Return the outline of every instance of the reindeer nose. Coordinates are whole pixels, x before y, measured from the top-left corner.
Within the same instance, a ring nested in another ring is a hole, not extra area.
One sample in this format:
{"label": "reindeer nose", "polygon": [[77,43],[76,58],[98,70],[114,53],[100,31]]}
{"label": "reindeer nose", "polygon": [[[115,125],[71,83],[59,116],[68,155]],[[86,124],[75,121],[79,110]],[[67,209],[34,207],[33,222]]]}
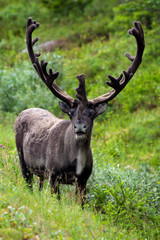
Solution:
{"label": "reindeer nose", "polygon": [[81,132],[86,133],[87,129],[87,127],[85,123],[84,123],[80,120],[79,120],[75,123],[74,127],[75,133]]}

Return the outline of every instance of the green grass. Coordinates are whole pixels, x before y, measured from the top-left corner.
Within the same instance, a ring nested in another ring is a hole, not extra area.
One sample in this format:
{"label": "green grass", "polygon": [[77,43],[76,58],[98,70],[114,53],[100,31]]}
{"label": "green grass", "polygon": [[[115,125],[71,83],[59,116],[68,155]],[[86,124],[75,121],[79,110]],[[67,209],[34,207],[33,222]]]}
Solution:
{"label": "green grass", "polygon": [[[158,138],[153,138],[159,134],[159,128],[155,126],[159,121],[159,107],[149,112],[142,110],[126,116],[119,114],[106,116],[104,120],[96,121],[93,134],[92,143],[94,162],[94,167],[92,175],[88,183],[87,190],[87,203],[84,210],[81,209],[80,204],[75,203],[74,187],[61,187],[62,195],[62,199],[59,203],[55,196],[51,198],[49,186],[46,180],[44,189],[39,194],[37,178],[34,179],[34,188],[32,193],[28,190],[21,174],[14,142],[14,133],[13,128],[15,116],[10,114],[5,115],[1,114],[0,135],[0,143],[4,145],[5,149],[0,148],[1,169],[0,167],[1,181],[0,221],[0,237],[3,239],[31,239],[36,236],[42,239],[130,239],[159,239],[158,229],[159,225],[160,201],[159,203],[160,185],[160,176],[158,170],[158,156],[159,143]],[[150,139],[152,139],[152,147],[154,150],[151,155]],[[155,124],[154,132],[149,125]],[[143,139],[148,129],[147,138]],[[155,156],[155,161],[152,160],[153,156]]]}
{"label": "green grass", "polygon": [[[73,194],[69,196],[63,196],[61,202],[58,202],[56,198],[51,196],[48,185],[40,194],[35,185],[33,193],[28,190],[21,175],[16,155],[8,153],[7,149],[1,151],[1,197],[0,206],[1,204],[0,213],[1,213],[0,236],[3,239],[30,239],[37,235],[38,235],[40,239],[103,239],[124,239],[126,233],[126,240],[129,233],[127,231],[123,231],[123,238],[120,237],[116,238],[118,229],[116,226],[110,226],[101,219],[101,215],[89,210],[82,210],[79,204],[75,204]],[[35,184],[36,186],[36,179]]]}
{"label": "green grass", "polygon": [[154,167],[160,166],[160,131],[159,127],[160,119],[160,108],[155,108],[151,110],[144,110],[144,109],[125,115],[125,112],[117,113],[113,113],[110,115],[108,117],[106,112],[106,122],[104,119],[103,122],[96,120],[95,125],[95,130],[93,130],[93,135],[94,137],[92,143],[93,150],[95,154],[99,152],[101,155],[103,152],[103,158],[101,158],[100,163],[107,161],[115,163],[125,167],[129,166],[134,169],[138,168],[140,164],[148,164]]}

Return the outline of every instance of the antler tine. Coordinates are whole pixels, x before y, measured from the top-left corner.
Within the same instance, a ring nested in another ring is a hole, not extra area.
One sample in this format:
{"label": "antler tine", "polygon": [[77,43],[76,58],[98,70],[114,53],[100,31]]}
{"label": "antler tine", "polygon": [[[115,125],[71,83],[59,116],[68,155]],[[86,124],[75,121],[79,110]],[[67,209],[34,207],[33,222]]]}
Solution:
{"label": "antler tine", "polygon": [[[38,41],[38,38],[37,37],[32,40],[32,34],[35,29],[39,27],[40,24],[37,22],[32,20],[32,18],[28,18],[27,25],[26,38],[26,42],[29,55],[32,62],[33,63],[35,63],[35,57],[36,57],[34,53],[33,48],[34,44]],[[40,56],[40,53],[36,54],[36,55]]]}
{"label": "antler tine", "polygon": [[134,27],[128,31],[130,35],[132,35],[135,37],[137,45],[137,52],[135,57],[132,56],[128,53],[125,54],[126,57],[131,61],[132,61],[132,65],[129,67],[127,71],[123,71],[118,78],[114,78],[113,76],[109,75],[108,76],[111,82],[106,82],[107,85],[113,88],[111,91],[105,94],[94,99],[89,101],[89,103],[95,105],[99,103],[107,102],[111,100],[119,94],[133,76],[142,61],[142,57],[145,46],[143,29],[142,28],[141,23],[135,21],[134,23]]}
{"label": "antler tine", "polygon": [[79,75],[76,76],[79,81],[79,87],[75,89],[77,93],[76,96],[83,104],[85,107],[88,103],[86,92],[85,83],[85,75],[83,74]]}
{"label": "antler tine", "polygon": [[65,92],[57,85],[54,82],[54,80],[58,77],[59,73],[60,72],[57,72],[53,73],[51,67],[49,70],[49,74],[47,71],[47,66],[48,62],[44,62],[44,60],[41,60],[39,63],[39,59],[38,59],[41,54],[39,53],[34,53],[33,48],[34,44],[38,41],[38,37],[35,37],[32,41],[32,34],[35,29],[39,27],[40,24],[34,20],[30,17],[27,22],[26,38],[26,42],[29,55],[31,61],[34,67],[38,74],[41,79],[55,96],[61,100],[68,103],[72,106],[74,102],[74,99]]}

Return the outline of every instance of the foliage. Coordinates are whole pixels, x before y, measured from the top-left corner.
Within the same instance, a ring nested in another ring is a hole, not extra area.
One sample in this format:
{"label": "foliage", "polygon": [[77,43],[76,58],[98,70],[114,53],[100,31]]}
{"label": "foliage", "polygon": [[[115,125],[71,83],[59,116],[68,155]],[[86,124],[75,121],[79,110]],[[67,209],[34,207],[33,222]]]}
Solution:
{"label": "foliage", "polygon": [[46,7],[50,9],[51,14],[54,16],[56,13],[60,19],[62,16],[66,16],[71,14],[75,16],[78,15],[83,14],[83,13],[85,6],[89,4],[92,0],[64,0],[66,1],[60,0],[54,0],[56,1],[48,0],[41,0],[41,1]]}
{"label": "foliage", "polygon": [[114,9],[115,11],[115,16],[118,15],[118,16],[117,20],[119,21],[121,17],[122,22],[124,16],[125,21],[129,23],[131,22],[131,19],[137,19],[143,23],[148,29],[152,29],[153,26],[159,24],[160,14],[159,12],[160,8],[160,1],[158,0],[157,1],[153,0],[138,0],[140,1],[125,0],[124,3],[121,4]]}
{"label": "foliage", "polygon": [[[78,83],[75,77],[78,74],[84,72],[86,76],[86,85],[88,98],[92,99],[99,95],[101,95],[110,90],[105,83],[107,73],[110,73],[116,77],[131,64],[125,57],[124,53],[127,49],[130,53],[135,52],[135,40],[131,36],[128,40],[126,32],[126,37],[121,37],[118,42],[113,38],[108,41],[109,42],[96,40],[89,44],[84,44],[81,48],[77,47],[67,51],[58,50],[54,53],[43,54],[44,59],[49,60],[49,67],[53,67],[53,71],[59,70],[61,74],[57,81],[58,84],[66,91],[73,96],[75,96],[75,90],[74,90]],[[12,68],[8,69],[6,68],[0,71],[0,110],[18,113],[23,109],[35,106],[45,108],[54,112],[57,113],[58,109],[57,99],[53,98],[49,91],[36,74],[29,61],[24,60],[29,57],[23,52],[23,63],[19,62]],[[144,60],[137,72],[127,87],[116,99],[113,103],[109,104],[108,111],[116,111],[133,112],[140,108],[152,109],[159,106],[160,94],[158,65],[157,61],[152,61],[152,64],[148,64],[147,56]],[[151,69],[152,67],[152,75],[150,75]],[[132,43],[127,46],[128,42]]]}
{"label": "foliage", "polygon": [[[156,224],[158,228],[159,215],[160,207],[160,197],[159,173],[154,172],[154,170],[148,166],[143,166],[138,170],[128,169],[122,170],[118,167],[120,166],[114,167],[107,164],[103,164],[103,167],[96,166],[94,173],[90,179],[92,187],[90,189],[89,198],[91,195],[91,201],[89,204],[95,208],[103,213],[105,219],[109,219],[116,224],[120,223],[120,224],[126,228],[132,229],[136,226],[139,230],[142,230],[146,224],[150,224],[150,228],[154,228]],[[150,239],[158,239],[158,231],[151,231]],[[150,232],[150,229],[148,229],[143,237],[149,236]]]}
{"label": "foliage", "polygon": [[[56,110],[57,106],[57,99],[53,99],[51,95],[45,86],[39,79],[32,66],[27,61],[22,64],[17,64],[14,68],[10,69],[5,69],[0,71],[0,99],[1,103],[0,105],[2,111],[13,112],[18,113],[24,109],[36,106],[45,108],[51,111]],[[61,70],[60,56],[53,55],[54,66]]]}
{"label": "foliage", "polygon": [[[22,1],[17,1],[16,5],[14,1],[13,1],[8,4],[0,10],[0,17],[1,37],[0,39],[5,39],[10,38],[8,39],[18,36],[24,36],[24,32],[26,25],[26,19],[30,16],[32,16],[37,19],[41,11],[40,8],[39,4],[37,4],[37,1],[32,1],[26,2],[28,1],[20,0]],[[5,22],[5,27],[3,27],[3,26]]]}
{"label": "foliage", "polygon": [[[14,61],[18,53],[18,52],[24,48],[24,43],[26,23],[26,19],[31,16],[37,19],[42,12],[41,7],[37,0],[31,1],[20,0],[18,1],[5,1],[5,5],[4,2],[0,8],[0,27],[1,31],[0,42],[0,51],[1,57],[0,62],[2,66],[3,66],[5,62],[6,65],[11,64],[13,67]],[[45,15],[45,10],[44,13]]]}
{"label": "foliage", "polygon": [[100,121],[96,121],[93,131],[93,135],[92,146],[96,145],[96,148],[92,147],[94,156],[97,156],[98,161],[100,165],[104,162],[109,161],[110,163],[119,164],[123,167],[129,166],[130,167],[139,168],[139,164],[148,164],[157,168],[160,162],[160,157],[159,150],[160,140],[159,136],[160,136],[159,124],[160,120],[159,115],[159,107],[158,109],[146,110],[141,110],[131,114],[123,112],[119,113],[112,113],[106,114],[106,119]]}

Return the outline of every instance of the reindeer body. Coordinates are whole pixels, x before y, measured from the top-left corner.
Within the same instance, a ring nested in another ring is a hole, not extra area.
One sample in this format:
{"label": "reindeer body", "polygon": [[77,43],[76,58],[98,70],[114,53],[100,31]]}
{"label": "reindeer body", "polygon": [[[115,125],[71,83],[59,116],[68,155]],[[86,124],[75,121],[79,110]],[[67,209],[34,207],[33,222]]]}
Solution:
{"label": "reindeer body", "polygon": [[92,169],[92,155],[90,147],[90,136],[84,141],[79,141],[75,139],[75,134],[73,130],[72,125],[70,120],[63,120],[56,117],[48,111],[42,109],[36,108],[32,108],[23,111],[18,117],[15,123],[16,143],[23,175],[28,181],[29,184],[31,184],[32,176],[33,173],[39,177],[42,182],[45,178],[50,179],[51,186],[56,183],[51,179],[58,178],[58,183],[69,184],[73,184],[77,181],[79,185],[85,186],[88,179],[91,173]]}
{"label": "reindeer body", "polygon": [[88,100],[85,87],[85,78],[84,74],[78,75],[79,86],[76,90],[77,94],[75,99],[62,90],[54,81],[58,76],[59,72],[53,73],[51,68],[47,72],[47,62],[39,61],[40,53],[34,53],[33,46],[38,40],[37,37],[32,40],[32,34],[35,29],[39,27],[39,23],[28,17],[26,36],[26,42],[30,59],[37,73],[41,79],[53,94],[55,96],[61,100],[60,105],[61,110],[69,116],[70,120],[65,120],[59,119],[52,114],[45,110],[36,108],[26,110],[21,113],[17,119],[15,125],[16,144],[19,156],[22,173],[24,177],[31,187],[32,183],[32,177],[33,173],[40,177],[40,181],[39,188],[42,188],[44,178],[49,178],[51,188],[51,192],[59,192],[59,183],[73,184],[76,182],[82,196],[86,191],[86,184],[92,170],[92,155],[90,145],[93,122],[95,118],[106,110],[108,102],[117,96],[124,88],[133,76],[142,61],[142,57],[145,45],[143,30],[140,22],[134,22],[134,27],[128,32],[135,37],[137,44],[137,52],[135,57],[132,57],[129,53],[125,54],[132,63],[128,70],[120,74],[118,78],[108,75],[110,82],[106,81],[107,85],[113,88],[112,90],[92,100]]}

